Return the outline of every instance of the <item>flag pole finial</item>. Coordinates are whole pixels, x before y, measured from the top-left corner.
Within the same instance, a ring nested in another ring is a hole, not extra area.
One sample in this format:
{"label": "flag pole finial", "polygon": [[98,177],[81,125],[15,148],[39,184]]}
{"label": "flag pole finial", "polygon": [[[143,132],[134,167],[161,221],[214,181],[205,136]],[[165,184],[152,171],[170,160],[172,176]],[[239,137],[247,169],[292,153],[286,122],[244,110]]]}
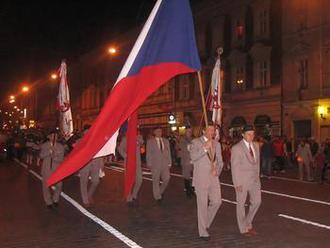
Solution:
{"label": "flag pole finial", "polygon": [[219,59],[220,57],[223,53],[223,47],[218,47],[216,51],[218,56]]}

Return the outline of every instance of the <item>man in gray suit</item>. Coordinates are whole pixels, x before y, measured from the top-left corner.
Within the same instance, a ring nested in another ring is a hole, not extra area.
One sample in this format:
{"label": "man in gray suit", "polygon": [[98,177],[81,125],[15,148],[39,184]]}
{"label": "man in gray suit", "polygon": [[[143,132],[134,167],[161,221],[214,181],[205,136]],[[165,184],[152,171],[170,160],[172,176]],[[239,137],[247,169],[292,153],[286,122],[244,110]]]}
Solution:
{"label": "man in gray suit", "polygon": [[[153,137],[147,141],[146,150],[146,159],[148,168],[150,168],[152,173],[153,187],[153,195],[155,200],[159,203],[162,201],[164,192],[169,182],[170,178],[170,168],[172,164],[170,149],[169,142],[167,139],[162,137],[162,128],[158,127],[154,129],[154,137]],[[162,184],[160,186],[160,180],[162,180]]]}
{"label": "man in gray suit", "polygon": [[[140,188],[142,184],[142,178],[141,157],[141,153],[140,149],[144,142],[142,137],[140,134],[137,136],[136,153],[136,174],[134,186],[131,193],[127,196],[127,201],[129,205],[136,203],[138,193]],[[127,152],[127,141],[126,134],[122,139],[117,149],[119,153],[124,159],[124,163],[126,166]]]}
{"label": "man in gray suit", "polygon": [[193,181],[192,183],[195,189],[197,200],[198,230],[199,229],[199,237],[204,240],[209,240],[209,236],[208,229],[212,223],[217,212],[222,202],[219,176],[223,167],[223,163],[220,143],[214,139],[215,135],[215,128],[211,123],[204,131],[204,135],[193,140],[190,150],[191,159],[193,163]]}
{"label": "man in gray suit", "polygon": [[46,204],[48,208],[57,207],[59,199],[62,189],[62,182],[57,183],[55,186],[55,190],[53,196],[52,195],[48,186],[47,185],[47,180],[49,177],[63,161],[65,149],[64,145],[58,142],[58,135],[56,131],[53,131],[47,136],[48,140],[42,144],[41,143],[39,157],[43,160],[41,169],[42,181],[43,197]]}
{"label": "man in gray suit", "polygon": [[193,167],[190,155],[190,150],[192,139],[192,130],[189,126],[186,130],[185,136],[181,138],[179,145],[179,156],[181,160],[182,173],[184,180],[185,191],[188,198],[190,198],[194,195],[194,191],[191,183],[191,179],[193,168]]}
{"label": "man in gray suit", "polygon": [[[79,173],[80,175],[80,187],[82,200],[85,207],[90,207],[93,202],[93,195],[99,183],[100,179],[99,178],[99,174],[102,167],[103,169],[104,158],[102,157],[97,157],[99,158],[94,158],[85,166],[81,169]],[[90,125],[85,125],[84,129],[84,133],[86,133],[90,127]],[[89,176],[91,180],[91,184],[89,186]]]}
{"label": "man in gray suit", "polygon": [[[232,147],[231,164],[232,178],[236,193],[237,205],[236,210],[238,226],[241,233],[246,236],[256,235],[257,234],[252,225],[253,219],[261,203],[260,167],[260,159],[259,146],[253,142],[255,135],[254,128],[250,125],[246,125],[243,129],[243,139],[237,144]],[[248,212],[245,211],[245,204],[248,193],[249,195],[250,203]]]}

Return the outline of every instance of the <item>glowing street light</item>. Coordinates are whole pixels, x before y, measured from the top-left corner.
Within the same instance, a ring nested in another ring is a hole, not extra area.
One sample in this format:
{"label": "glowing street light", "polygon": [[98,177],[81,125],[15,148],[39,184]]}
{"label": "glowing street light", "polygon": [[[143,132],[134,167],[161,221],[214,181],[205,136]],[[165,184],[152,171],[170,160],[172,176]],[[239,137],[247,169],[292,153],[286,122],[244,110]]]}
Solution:
{"label": "glowing street light", "polygon": [[115,47],[111,47],[108,49],[108,53],[112,55],[113,55],[117,53],[117,49]]}
{"label": "glowing street light", "polygon": [[327,110],[326,106],[322,106],[322,105],[318,107],[318,112],[320,116],[321,119],[326,119]]}
{"label": "glowing street light", "polygon": [[56,73],[52,73],[51,75],[51,79],[54,80],[56,80],[58,76],[57,75]]}
{"label": "glowing street light", "polygon": [[25,93],[27,93],[29,91],[29,87],[27,86],[23,86],[22,88],[22,92]]}
{"label": "glowing street light", "polygon": [[17,109],[17,106],[15,104],[14,109]]}

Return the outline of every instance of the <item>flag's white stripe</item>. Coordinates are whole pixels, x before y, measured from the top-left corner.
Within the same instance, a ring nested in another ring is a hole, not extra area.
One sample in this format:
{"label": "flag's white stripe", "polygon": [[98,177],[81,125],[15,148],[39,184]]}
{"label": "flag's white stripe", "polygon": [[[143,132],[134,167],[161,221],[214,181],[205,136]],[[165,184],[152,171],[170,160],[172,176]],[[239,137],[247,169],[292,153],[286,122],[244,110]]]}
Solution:
{"label": "flag's white stripe", "polygon": [[127,76],[128,73],[132,66],[132,65],[136,58],[138,53],[142,46],[153,22],[156,15],[161,4],[162,0],[158,0],[155,5],[141,32],[133,48],[130,53],[130,54],[125,63],[117,80],[115,85],[123,78]]}
{"label": "flag's white stripe", "polygon": [[329,229],[330,231],[330,226],[329,226],[315,222],[306,220],[304,219],[299,218],[290,216],[288,215],[282,214],[280,214],[277,216],[292,220],[297,221],[302,223],[311,225],[321,228]]}
{"label": "flag's white stripe", "polygon": [[116,144],[117,139],[119,132],[119,130],[117,130],[113,135],[105,144],[101,149],[94,157],[95,158],[96,158],[109,155],[110,154],[115,154]]}
{"label": "flag's white stripe", "polygon": [[[136,58],[138,53],[142,46],[148,33],[156,15],[161,4],[162,0],[158,0],[155,5],[141,32],[131,51],[129,56],[126,61],[120,73],[114,86],[115,87],[118,82],[123,78],[126,77],[134,62]],[[117,130],[114,134],[94,157],[95,158],[104,156],[115,153],[117,139],[119,130]]]}
{"label": "flag's white stripe", "polygon": [[[84,215],[90,219],[120,240],[130,247],[133,248],[142,248],[139,245],[130,239],[113,227],[88,211],[84,208],[77,202],[69,196],[63,192],[61,192],[61,196],[65,199]],[[28,170],[29,172],[41,181],[42,181],[42,177],[39,174],[32,170]],[[28,168],[28,166],[18,160],[14,160],[17,162],[25,168]]]}

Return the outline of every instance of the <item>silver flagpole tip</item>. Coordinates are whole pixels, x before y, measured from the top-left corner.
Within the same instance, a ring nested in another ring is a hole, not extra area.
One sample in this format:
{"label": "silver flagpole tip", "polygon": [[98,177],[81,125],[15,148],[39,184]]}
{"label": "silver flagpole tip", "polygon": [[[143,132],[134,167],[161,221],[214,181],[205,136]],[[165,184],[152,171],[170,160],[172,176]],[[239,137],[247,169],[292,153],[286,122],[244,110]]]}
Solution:
{"label": "silver flagpole tip", "polygon": [[217,50],[216,50],[218,55],[220,56],[223,52],[223,48],[222,47],[218,47]]}

